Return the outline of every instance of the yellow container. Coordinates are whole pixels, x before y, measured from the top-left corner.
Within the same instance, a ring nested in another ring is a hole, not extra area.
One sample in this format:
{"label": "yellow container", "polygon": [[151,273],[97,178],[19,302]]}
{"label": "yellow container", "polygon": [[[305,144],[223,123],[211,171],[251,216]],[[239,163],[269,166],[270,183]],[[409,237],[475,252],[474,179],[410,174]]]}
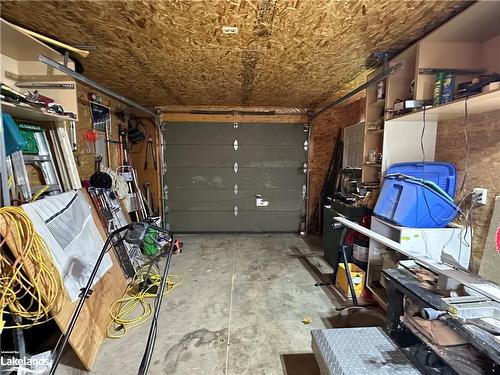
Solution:
{"label": "yellow container", "polygon": [[[365,281],[365,272],[353,263],[349,263],[349,268],[355,291],[357,297],[359,297],[364,289]],[[336,286],[346,298],[351,298],[351,296],[348,279],[345,271],[345,267],[343,263],[339,264],[336,279]]]}

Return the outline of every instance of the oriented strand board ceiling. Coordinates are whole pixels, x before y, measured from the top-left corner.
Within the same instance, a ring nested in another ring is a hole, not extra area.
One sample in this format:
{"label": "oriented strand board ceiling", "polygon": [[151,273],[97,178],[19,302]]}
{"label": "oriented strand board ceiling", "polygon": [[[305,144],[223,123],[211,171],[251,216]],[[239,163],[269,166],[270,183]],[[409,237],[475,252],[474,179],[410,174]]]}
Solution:
{"label": "oriented strand board ceiling", "polygon": [[[82,60],[86,76],[146,106],[161,105],[260,105],[295,107],[311,107],[363,79],[365,58],[374,51],[401,48],[422,35],[467,5],[461,1],[397,1],[363,0],[353,1],[309,0],[195,0],[173,1],[37,1],[1,2],[2,17],[12,22],[73,45],[93,45],[98,48]],[[221,30],[222,26],[238,26],[238,35],[224,35]]]}

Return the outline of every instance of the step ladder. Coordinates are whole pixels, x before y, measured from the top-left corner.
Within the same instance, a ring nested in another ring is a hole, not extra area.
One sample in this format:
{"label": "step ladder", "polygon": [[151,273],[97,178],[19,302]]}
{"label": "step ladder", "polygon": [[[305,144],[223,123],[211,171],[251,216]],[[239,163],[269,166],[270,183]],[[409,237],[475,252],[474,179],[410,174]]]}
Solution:
{"label": "step ladder", "polygon": [[[49,145],[45,130],[41,126],[20,123],[19,128],[26,141],[26,146],[20,151],[15,152],[7,158],[7,167],[8,173],[12,178],[14,183],[10,190],[14,199],[20,197],[23,202],[28,202],[32,200],[33,195],[44,189],[44,194],[55,195],[63,192],[54,161]],[[30,181],[27,169],[28,164],[32,166],[41,174],[41,184],[37,185],[32,185]]]}

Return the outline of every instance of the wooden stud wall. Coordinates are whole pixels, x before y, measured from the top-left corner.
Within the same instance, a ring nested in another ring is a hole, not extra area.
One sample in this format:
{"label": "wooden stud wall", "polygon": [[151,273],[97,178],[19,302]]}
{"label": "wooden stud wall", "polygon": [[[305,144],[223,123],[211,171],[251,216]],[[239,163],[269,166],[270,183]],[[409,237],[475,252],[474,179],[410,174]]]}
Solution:
{"label": "wooden stud wall", "polygon": [[[495,196],[500,195],[500,110],[486,114],[470,116],[467,122],[467,132],[470,150],[468,158],[467,174],[464,191],[469,192],[476,187],[488,188],[488,203],[474,211],[473,220],[473,235],[471,271],[478,272],[492,215]],[[438,124],[435,161],[448,161],[454,163],[458,168],[457,200],[460,200],[459,190],[464,177],[466,154],[466,146],[464,134],[464,121],[460,119],[443,121]]]}
{"label": "wooden stud wall", "polygon": [[[144,1],[19,1],[2,3],[2,17],[17,24],[74,45],[93,45],[97,47],[88,58],[81,59],[87,76],[145,105],[189,104],[228,105],[272,105],[292,107],[312,108],[325,99],[340,95],[339,91],[351,82],[362,83],[367,72],[364,67],[365,58],[375,51],[402,48],[471,3],[462,1],[406,1],[402,2],[371,0],[332,1],[326,0],[262,0]],[[224,35],[221,31],[222,26],[238,26],[238,35]]]}
{"label": "wooden stud wall", "polygon": [[339,131],[345,127],[353,125],[364,120],[365,112],[365,97],[362,98],[348,104],[342,106],[336,107],[329,111],[325,112],[315,119],[312,125],[310,140],[309,161],[309,170],[308,215],[309,225],[308,229],[309,233],[314,233],[318,231],[318,220],[314,215],[318,207],[319,199],[320,195],[339,133]]}
{"label": "wooden stud wall", "polygon": [[[113,99],[81,84],[77,83],[78,116],[79,120],[77,124],[77,149],[75,156],[81,180],[88,180],[94,172],[95,154],[86,152],[85,135],[87,131],[92,130],[92,122],[90,108],[90,103],[87,96],[88,93],[95,93],[102,98],[102,105],[110,107],[111,119],[111,138],[118,141],[118,126],[121,121],[114,114],[115,110],[120,107],[120,103]],[[111,144],[111,161],[110,168],[115,169],[118,164],[119,156],[119,145]],[[121,108],[124,108],[122,104]]]}
{"label": "wooden stud wall", "polygon": [[[92,123],[90,111],[90,103],[86,94],[93,92],[99,95],[102,99],[102,104],[110,108],[111,116],[111,140],[118,140],[118,129],[120,122],[126,130],[128,123],[121,120],[114,114],[117,108],[125,109],[124,105],[113,99],[81,84],[77,84],[78,110],[79,120],[77,124],[77,145],[78,149],[75,154],[76,160],[81,180],[88,180],[94,171],[95,154],[86,152],[85,137],[85,133],[92,128]],[[131,157],[133,167],[137,170],[140,189],[143,189],[144,183],[149,183],[153,193],[155,201],[154,206],[158,207],[160,203],[159,194],[159,148],[156,151],[158,166],[158,171],[154,170],[151,157],[149,161],[150,166],[147,171],[144,171],[144,160],[146,148],[147,135],[146,139],[142,145],[137,145],[132,147]],[[158,146],[158,137],[155,125],[152,119],[144,118],[139,118],[143,123],[146,129],[142,129],[147,134],[151,134],[155,145]],[[111,161],[110,168],[115,170],[117,166],[121,164],[119,160],[119,144],[111,144]]]}

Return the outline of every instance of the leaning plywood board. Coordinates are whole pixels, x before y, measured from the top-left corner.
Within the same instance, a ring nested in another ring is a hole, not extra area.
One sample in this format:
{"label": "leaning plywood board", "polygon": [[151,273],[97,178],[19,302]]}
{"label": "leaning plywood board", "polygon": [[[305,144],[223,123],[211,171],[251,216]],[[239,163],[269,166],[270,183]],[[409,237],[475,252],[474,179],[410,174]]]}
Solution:
{"label": "leaning plywood board", "polygon": [[[109,252],[113,265],[109,271],[103,276],[95,286],[92,294],[85,304],[72,335],[69,340],[71,346],[84,368],[90,370],[94,362],[102,342],[106,335],[107,326],[110,320],[109,309],[112,303],[122,295],[126,287],[126,281],[120,268],[113,252]],[[54,315],[54,319],[61,331],[65,331],[67,327],[77,303],[71,303],[67,295],[62,293],[61,309]],[[0,218],[0,235],[6,238],[8,246],[16,257],[19,254],[20,248],[19,244],[14,239],[11,232],[9,231],[10,223],[6,222],[4,218]],[[92,208],[92,213],[93,219],[102,237],[106,238],[106,233],[99,220],[96,212],[86,192],[82,191],[87,201]],[[33,269],[34,265],[26,260],[28,269]]]}
{"label": "leaning plywood board", "polygon": [[500,196],[495,197],[494,207],[489,229],[479,271],[479,275],[484,278],[500,284],[500,254],[498,249],[499,247],[497,243],[497,237],[500,230]]}

